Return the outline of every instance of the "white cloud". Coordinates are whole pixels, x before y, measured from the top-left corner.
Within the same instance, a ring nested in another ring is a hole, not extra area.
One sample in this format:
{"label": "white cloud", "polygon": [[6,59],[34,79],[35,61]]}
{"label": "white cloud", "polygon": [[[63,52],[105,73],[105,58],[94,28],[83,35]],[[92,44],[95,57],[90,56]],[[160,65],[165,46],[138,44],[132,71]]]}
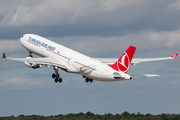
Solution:
{"label": "white cloud", "polygon": [[176,2],[169,5],[169,9],[173,9],[174,8],[180,10],[180,1],[176,1]]}
{"label": "white cloud", "polygon": [[[50,0],[52,1],[47,0],[43,0],[35,1],[36,0],[26,1],[19,0],[15,2],[13,0],[11,4],[7,4],[6,2],[2,2],[0,6],[2,11],[0,13],[3,17],[0,23],[1,26],[14,26],[35,25],[57,25],[73,24],[79,20],[83,18],[87,19],[90,18],[97,18],[97,16],[104,14],[108,14],[105,12],[109,11],[113,11],[121,8],[122,7],[128,7],[128,6],[139,2],[143,0],[125,0],[127,1],[121,0],[113,0],[115,1],[109,0],[75,0],[77,1],[71,0]],[[121,15],[125,13],[121,12],[120,11]],[[123,21],[127,20],[126,19],[125,20],[123,16]]]}
{"label": "white cloud", "polygon": [[141,1],[143,0],[112,0],[114,1],[110,0],[100,0],[100,5],[103,10],[108,11],[112,11],[122,6],[125,7],[123,6],[128,6],[128,5],[136,3]]}
{"label": "white cloud", "polygon": [[[179,47],[180,43],[180,29],[178,29],[178,30],[166,32],[161,32],[145,31],[134,34],[129,34],[122,36],[111,36],[107,37],[91,36],[70,37],[56,38],[48,38],[51,40],[55,40],[59,43],[64,45],[68,47],[84,53],[88,55],[89,54],[93,54],[112,53],[118,53],[120,54],[126,50],[129,45],[133,45],[136,46],[138,51],[140,52],[144,52],[151,51],[151,52],[162,50],[169,50],[180,49]],[[154,54],[158,54],[159,53],[155,52]]]}
{"label": "white cloud", "polygon": [[19,90],[24,89],[28,89],[33,88],[38,86],[38,87],[43,85],[44,83],[41,81],[37,81],[30,79],[23,79],[15,77],[13,78],[7,79],[1,82],[0,83],[0,87],[3,88],[10,90],[13,89],[18,89]]}
{"label": "white cloud", "polygon": [[[85,14],[85,11],[86,13],[88,8],[90,12],[91,6],[92,8],[93,3],[92,1],[88,1],[76,0],[77,1],[71,0],[65,0],[67,1],[61,0],[50,0],[52,1],[47,0],[35,1],[28,1],[18,4],[16,4],[15,8],[13,7],[15,9],[7,9],[3,11],[4,16],[1,22],[1,25],[4,26],[15,26],[34,25],[55,25],[59,23],[59,24],[64,25],[62,24],[72,23],[76,21],[78,19],[86,15],[88,15],[88,13]],[[31,3],[33,2],[34,2],[34,4]]]}
{"label": "white cloud", "polygon": [[0,40],[0,51],[3,52],[16,52],[22,50],[23,47],[22,46],[19,40]]}

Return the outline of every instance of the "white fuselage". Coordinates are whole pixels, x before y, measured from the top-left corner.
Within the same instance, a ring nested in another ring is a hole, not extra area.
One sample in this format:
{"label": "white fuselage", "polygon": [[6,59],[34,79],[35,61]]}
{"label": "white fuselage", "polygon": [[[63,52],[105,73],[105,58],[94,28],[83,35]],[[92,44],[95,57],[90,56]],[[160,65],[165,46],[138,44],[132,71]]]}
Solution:
{"label": "white fuselage", "polygon": [[[131,79],[131,76],[120,71],[120,72],[113,69],[107,65],[100,62],[99,61],[82,54],[73,50],[56,43],[40,36],[32,34],[25,34],[24,36],[20,38],[20,40],[22,44],[28,51],[38,55],[44,58],[49,58],[57,60],[61,64],[66,67],[60,69],[67,71],[65,72],[80,74],[92,79],[102,81],[113,81],[126,80]],[[117,74],[123,77],[116,79],[115,78],[116,73]]]}

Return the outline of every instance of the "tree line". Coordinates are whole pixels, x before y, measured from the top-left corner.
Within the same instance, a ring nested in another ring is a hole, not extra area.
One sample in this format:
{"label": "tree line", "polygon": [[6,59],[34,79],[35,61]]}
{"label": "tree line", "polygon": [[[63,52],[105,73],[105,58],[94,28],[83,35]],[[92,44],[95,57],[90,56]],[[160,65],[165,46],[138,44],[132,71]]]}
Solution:
{"label": "tree line", "polygon": [[71,113],[65,115],[61,114],[53,116],[49,116],[33,115],[25,116],[27,115],[20,115],[16,117],[12,115],[13,116],[1,117],[0,116],[0,120],[180,120],[180,114],[166,114],[154,115],[147,113],[149,114],[142,114],[139,112],[135,114],[136,113],[132,113],[132,114],[126,111],[121,114],[118,114],[118,113],[114,115],[110,113],[102,115],[91,113],[93,112],[81,113],[83,112],[75,114]]}

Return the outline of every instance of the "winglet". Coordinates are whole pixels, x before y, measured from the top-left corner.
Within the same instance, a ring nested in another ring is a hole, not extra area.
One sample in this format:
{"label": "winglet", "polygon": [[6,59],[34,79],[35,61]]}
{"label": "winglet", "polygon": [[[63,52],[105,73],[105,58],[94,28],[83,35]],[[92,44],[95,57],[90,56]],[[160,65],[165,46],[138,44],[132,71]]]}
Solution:
{"label": "winglet", "polygon": [[173,55],[172,54],[171,58],[174,58],[179,54],[177,53]]}
{"label": "winglet", "polygon": [[3,57],[2,58],[6,59],[6,57],[5,53],[3,53]]}

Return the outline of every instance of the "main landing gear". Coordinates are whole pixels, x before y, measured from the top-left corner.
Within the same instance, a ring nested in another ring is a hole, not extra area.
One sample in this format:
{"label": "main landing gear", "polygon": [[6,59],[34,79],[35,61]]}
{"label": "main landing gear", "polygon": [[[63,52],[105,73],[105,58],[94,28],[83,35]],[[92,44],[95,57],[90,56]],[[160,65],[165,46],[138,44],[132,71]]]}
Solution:
{"label": "main landing gear", "polygon": [[52,78],[54,78],[55,83],[60,82],[61,83],[62,82],[62,78],[60,78],[60,75],[58,73],[58,68],[56,67],[54,67],[55,73],[52,74]]}
{"label": "main landing gear", "polygon": [[93,81],[94,80],[85,76],[82,77],[86,79],[85,80],[87,83],[90,82],[92,83]]}
{"label": "main landing gear", "polygon": [[[54,78],[55,83],[60,82],[61,83],[62,82],[62,78],[60,78],[60,76],[58,72],[58,67],[54,66],[56,67],[54,67],[55,73],[52,74],[52,78]],[[29,53],[28,57],[32,57],[30,58],[34,57],[32,56],[32,52],[28,51]]]}

